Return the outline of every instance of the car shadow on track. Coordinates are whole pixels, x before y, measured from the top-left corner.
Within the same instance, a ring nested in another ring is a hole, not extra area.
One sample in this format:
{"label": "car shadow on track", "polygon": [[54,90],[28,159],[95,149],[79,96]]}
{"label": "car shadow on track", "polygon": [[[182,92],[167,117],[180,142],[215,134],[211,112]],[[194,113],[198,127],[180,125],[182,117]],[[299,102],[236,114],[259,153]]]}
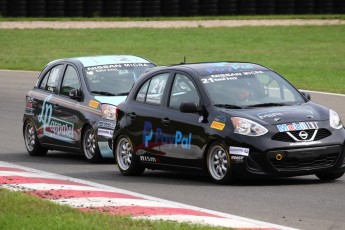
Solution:
{"label": "car shadow on track", "polygon": [[123,176],[119,171],[115,163],[114,159],[103,159],[98,163],[90,163],[86,161],[84,156],[80,154],[71,152],[66,152],[50,151],[46,156],[34,157],[30,156],[26,153],[4,153],[0,154],[0,160],[16,164],[24,165],[30,168],[30,164],[36,164],[53,165],[60,168],[60,172],[64,172],[64,167],[61,167],[63,164],[66,168],[76,167],[81,169],[62,173],[67,176],[86,179],[106,181],[110,183],[114,183],[118,182],[123,183],[128,183],[167,184],[184,185],[203,186],[207,185],[222,186],[249,187],[258,186],[281,186],[308,185],[328,183],[337,183],[337,181],[322,181],[312,175],[308,176],[293,177],[285,178],[241,178],[226,185],[218,185],[212,182],[207,175],[205,175],[155,170],[147,170],[140,176]]}
{"label": "car shadow on track", "polygon": [[337,181],[333,181],[325,182],[320,180],[313,175],[296,177],[282,178],[240,178],[228,184],[224,185],[219,185],[212,182],[210,178],[206,175],[202,175],[182,173],[165,171],[155,171],[147,170],[140,176],[122,176],[120,172],[116,168],[116,172],[112,176],[114,180],[119,181],[126,181],[126,183],[143,183],[156,184],[167,184],[186,185],[190,185],[197,186],[212,185],[221,187],[224,186],[247,187],[260,186],[284,186],[307,185],[314,185],[326,183],[337,183]]}
{"label": "car shadow on track", "polygon": [[0,160],[5,161],[7,161],[13,163],[17,162],[21,162],[46,163],[52,163],[57,165],[62,164],[76,164],[80,165],[87,164],[96,164],[94,165],[103,164],[115,164],[115,163],[114,159],[108,158],[101,159],[100,162],[95,163],[91,163],[87,162],[85,158],[82,154],[73,152],[66,152],[50,151],[44,156],[29,156],[26,152],[14,153],[1,153],[0,156]]}

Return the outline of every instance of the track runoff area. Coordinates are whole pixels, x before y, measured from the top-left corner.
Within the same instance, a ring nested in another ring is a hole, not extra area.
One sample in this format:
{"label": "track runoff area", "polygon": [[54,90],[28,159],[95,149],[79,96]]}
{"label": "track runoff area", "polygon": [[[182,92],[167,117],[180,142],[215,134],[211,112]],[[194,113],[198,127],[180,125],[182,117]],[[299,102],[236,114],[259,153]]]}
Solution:
{"label": "track runoff area", "polygon": [[148,196],[141,194],[87,181],[46,172],[0,161],[0,188],[4,188],[13,191],[19,191],[60,204],[67,205],[82,211],[95,211],[105,212],[115,215],[128,215],[135,219],[159,220],[174,221],[213,226],[227,227],[237,229],[271,229],[292,230],[293,228],[255,220],[220,212],[210,210]]}

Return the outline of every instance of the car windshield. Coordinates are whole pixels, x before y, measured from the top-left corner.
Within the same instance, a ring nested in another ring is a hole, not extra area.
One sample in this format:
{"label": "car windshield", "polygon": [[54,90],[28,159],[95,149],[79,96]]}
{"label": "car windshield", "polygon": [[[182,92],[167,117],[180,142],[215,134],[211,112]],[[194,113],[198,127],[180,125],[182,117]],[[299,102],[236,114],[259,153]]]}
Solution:
{"label": "car windshield", "polygon": [[245,71],[233,72],[200,76],[200,79],[205,89],[208,93],[212,101],[215,106],[233,109],[242,108],[258,107],[281,106],[305,103],[305,99],[301,95],[294,87],[283,78],[274,72],[267,70],[258,70],[256,71]]}
{"label": "car windshield", "polygon": [[119,64],[104,65],[85,67],[83,70],[90,92],[95,94],[109,96],[114,96],[127,95],[131,89],[134,83],[143,72],[149,68],[154,67],[154,64],[148,63],[132,63],[124,64],[123,63]]}

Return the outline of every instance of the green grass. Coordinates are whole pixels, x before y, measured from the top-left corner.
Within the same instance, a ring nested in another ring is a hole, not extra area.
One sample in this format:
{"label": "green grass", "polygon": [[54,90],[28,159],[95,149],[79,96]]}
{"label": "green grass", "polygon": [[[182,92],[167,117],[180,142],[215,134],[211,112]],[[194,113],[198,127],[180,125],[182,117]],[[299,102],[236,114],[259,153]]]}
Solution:
{"label": "green grass", "polygon": [[4,189],[0,189],[0,228],[8,230],[31,229],[39,230],[40,229],[58,230],[63,229],[69,230],[86,229],[100,230],[113,229],[155,229],[160,230],[169,229],[223,229],[221,228],[214,228],[183,223],[160,221],[154,221],[134,220],[127,217],[104,214],[97,212],[82,212],[76,209],[71,208],[67,206],[60,205],[30,196],[20,192],[11,192]]}
{"label": "green grass", "polygon": [[132,54],[145,57],[160,65],[175,64],[181,62],[185,56],[188,62],[211,61],[218,61],[223,60],[256,62],[272,68],[284,76],[298,88],[338,93],[345,93],[345,32],[343,24],[338,26],[285,26],[261,27],[211,28],[152,29],[143,28],[113,29],[72,29],[60,30],[46,29],[24,30],[0,30],[0,69],[27,70],[41,70],[49,61],[57,58],[90,55],[113,54]]}

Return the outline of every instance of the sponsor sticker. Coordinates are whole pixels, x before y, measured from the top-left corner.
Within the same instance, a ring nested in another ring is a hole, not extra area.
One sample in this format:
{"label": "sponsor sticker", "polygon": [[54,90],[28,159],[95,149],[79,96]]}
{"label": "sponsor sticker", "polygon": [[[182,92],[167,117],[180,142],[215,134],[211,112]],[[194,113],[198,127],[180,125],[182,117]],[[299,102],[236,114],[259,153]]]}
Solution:
{"label": "sponsor sticker", "polygon": [[114,132],[113,130],[103,129],[98,129],[98,135],[101,136],[109,137],[113,137],[113,132]]}
{"label": "sponsor sticker", "polygon": [[277,125],[276,127],[278,128],[279,132],[296,131],[303,130],[314,129],[318,129],[318,123],[316,122],[298,122],[294,123],[286,124]]}
{"label": "sponsor sticker", "polygon": [[309,142],[302,142],[294,143],[290,143],[290,146],[307,146],[316,144],[320,144],[323,142],[319,141],[313,141]]}
{"label": "sponsor sticker", "polygon": [[245,156],[238,156],[234,155],[236,156],[232,155],[231,157],[231,161],[234,162],[242,162],[244,157]]}
{"label": "sponsor sticker", "polygon": [[158,162],[156,158],[155,157],[145,156],[140,156],[140,160],[144,162],[151,162],[155,163]]}
{"label": "sponsor sticker", "polygon": [[89,102],[89,106],[93,108],[97,108],[99,104],[99,102],[94,100],[90,100]]}
{"label": "sponsor sticker", "polygon": [[225,124],[217,121],[213,121],[210,127],[214,129],[221,130],[223,130],[225,126]]}
{"label": "sponsor sticker", "polygon": [[170,147],[175,146],[176,149],[176,147],[180,147],[184,149],[191,149],[192,133],[182,133],[181,131],[177,130],[174,134],[172,133],[166,133],[160,128],[156,128],[154,133],[153,125],[151,121],[145,121],[144,125],[143,134],[143,143],[145,147],[148,147],[150,142],[151,144],[154,140],[154,143],[159,143],[163,145],[170,145]]}
{"label": "sponsor sticker", "polygon": [[53,110],[53,104],[50,103],[50,99],[52,98],[52,95],[48,95],[45,99],[42,106],[42,109],[38,117],[38,121],[42,124],[43,130],[43,135],[56,139],[63,141],[69,142],[73,142],[74,135],[74,124],[57,118],[52,116]]}
{"label": "sponsor sticker", "polygon": [[227,118],[223,115],[218,115],[220,116],[216,116],[214,120],[222,123],[226,123]]}
{"label": "sponsor sticker", "polygon": [[238,147],[230,146],[229,151],[231,155],[233,155],[248,156],[249,154],[249,148]]}
{"label": "sponsor sticker", "polygon": [[116,129],[115,128],[116,125],[114,123],[106,121],[99,121],[98,126],[102,128]]}

